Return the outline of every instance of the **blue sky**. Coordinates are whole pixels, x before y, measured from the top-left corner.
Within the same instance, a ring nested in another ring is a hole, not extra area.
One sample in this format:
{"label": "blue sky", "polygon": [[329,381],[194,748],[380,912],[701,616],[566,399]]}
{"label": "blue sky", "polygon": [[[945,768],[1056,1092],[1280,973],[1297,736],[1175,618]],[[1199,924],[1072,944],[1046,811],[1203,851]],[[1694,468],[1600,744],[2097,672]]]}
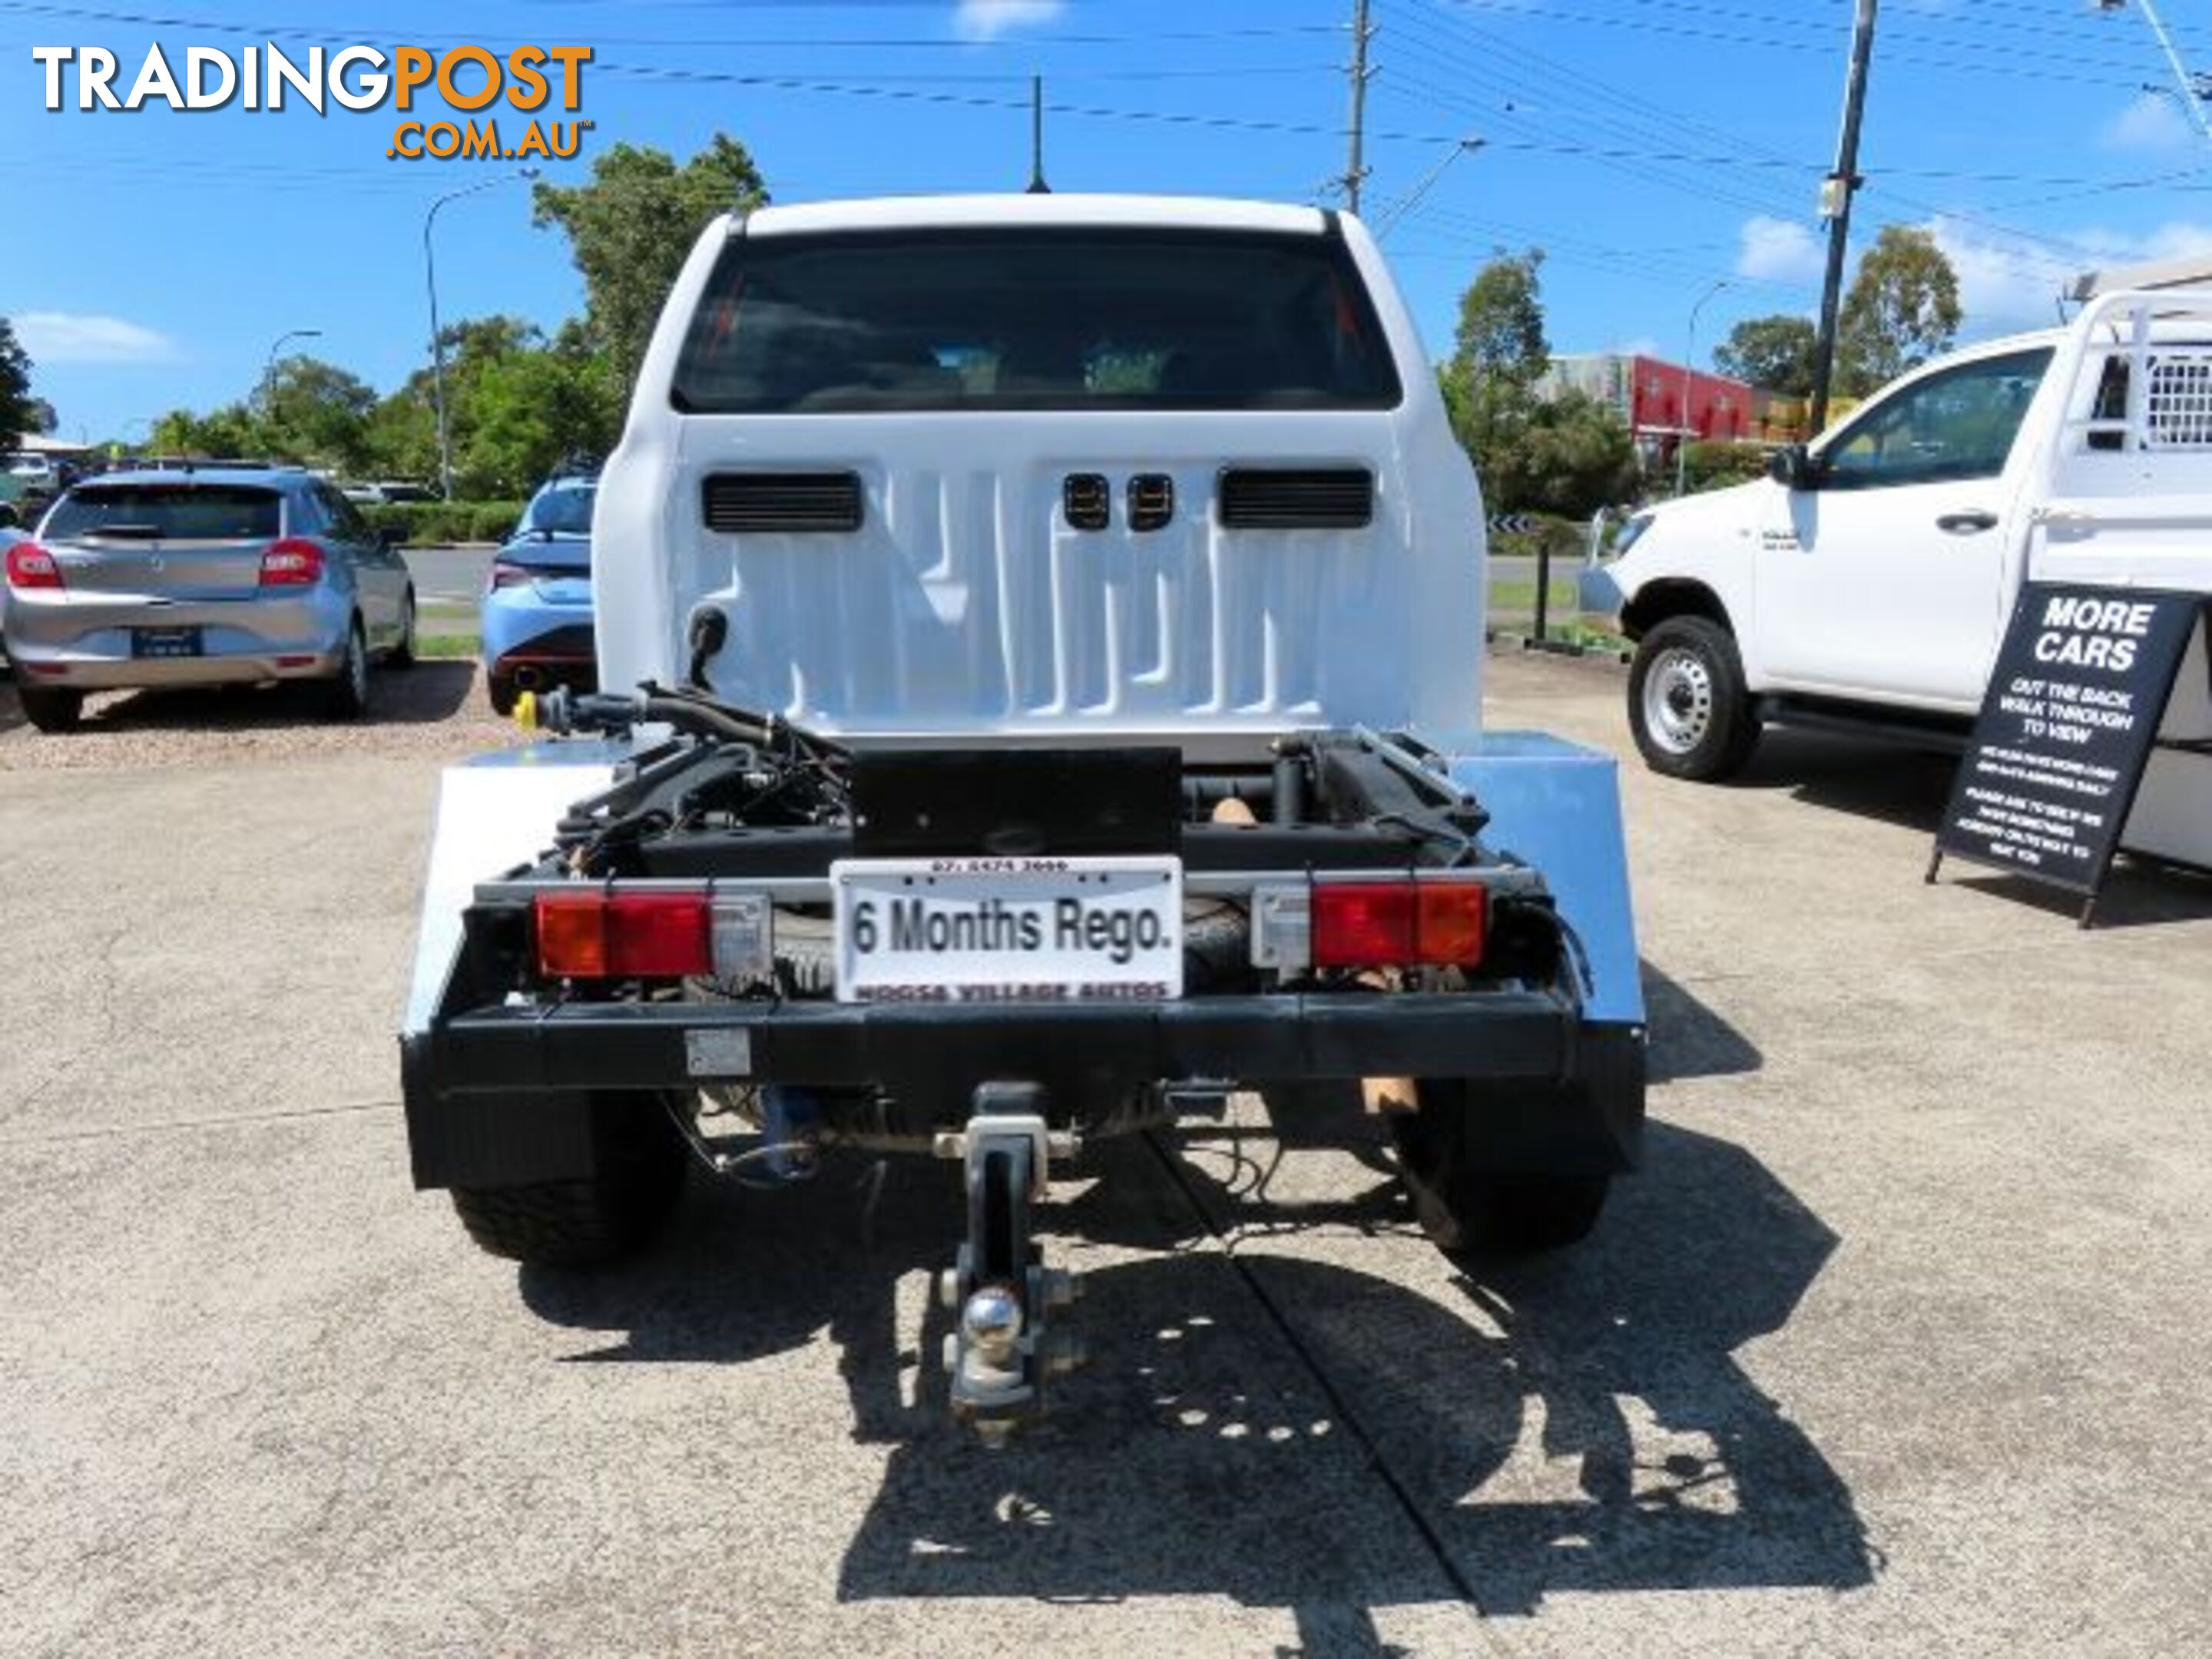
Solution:
{"label": "blue sky", "polygon": [[[1027,76],[1047,77],[1048,174],[1056,188],[1191,191],[1314,201],[1344,167],[1350,0],[876,0],[802,4],[743,0],[342,4],[334,0],[89,0],[82,5],[0,0],[0,174],[14,234],[0,262],[0,311],[14,318],[68,436],[140,435],[153,416],[247,393],[279,332],[319,327],[313,349],[388,389],[424,360],[428,334],[421,235],[427,204],[500,164],[386,159],[396,112],[92,111],[47,112],[33,46],[107,46],[126,88],[155,40],[180,65],[187,46],[351,45],[589,45],[584,156],[547,176],[581,177],[593,148],[623,139],[688,155],[720,127],[750,147],[779,199],[1018,186],[1026,179]],[[1486,143],[1449,163],[1386,239],[1434,349],[1447,349],[1456,295],[1492,249],[1540,245],[1553,349],[1629,347],[1681,355],[1693,305],[1725,277],[1698,319],[1699,357],[1735,319],[1817,303],[1817,185],[1833,149],[1850,0],[1374,0],[1367,216],[1376,223],[1467,135]],[[2045,323],[2065,274],[2092,265],[2212,249],[2212,148],[2185,116],[2151,31],[2133,6],[2106,16],[2087,0],[1887,0],[1876,46],[1856,228],[1864,240],[1887,222],[1934,226],[1962,271],[1971,336]],[[441,302],[447,319],[505,311],[552,325],[581,304],[563,241],[532,226],[520,184],[452,204],[437,222]],[[2158,0],[2190,63],[2212,69],[2212,0]]]}

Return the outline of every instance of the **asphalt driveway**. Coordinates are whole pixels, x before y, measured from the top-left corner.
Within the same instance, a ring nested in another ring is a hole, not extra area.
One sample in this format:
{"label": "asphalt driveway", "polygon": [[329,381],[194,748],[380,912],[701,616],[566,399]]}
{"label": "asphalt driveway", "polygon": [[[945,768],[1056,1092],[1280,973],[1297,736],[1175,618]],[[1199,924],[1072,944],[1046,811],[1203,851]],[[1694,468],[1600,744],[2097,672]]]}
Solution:
{"label": "asphalt driveway", "polygon": [[[459,667],[435,669],[358,729],[295,728],[216,699],[119,710],[77,738],[37,738],[0,690],[0,887],[10,987],[0,1066],[0,1650],[32,1653],[2191,1653],[2212,1646],[2212,1385],[2202,1362],[2203,1285],[2212,1279],[2212,883],[2124,875],[2098,929],[1993,876],[1919,879],[1946,776],[1941,763],[1799,738],[1773,741],[1741,787],[1703,790],[1624,769],[1659,1082],[1648,1170],[1622,1187],[1591,1243],[1556,1261],[1468,1280],[1419,1241],[1368,1133],[1278,1159],[1260,1103],[1173,1146],[1116,1146],[1060,1192],[1049,1247],[1092,1276],[1079,1316],[1095,1354],[1045,1432],[995,1457],[941,1425],[929,1283],[958,1225],[946,1170],[836,1164],[799,1192],[693,1191],[667,1244],[634,1269],[563,1279],[474,1254],[441,1200],[408,1190],[394,1047],[436,766],[501,735]],[[1545,726],[1626,754],[1616,674],[1516,656],[1493,664],[1492,724]]]}

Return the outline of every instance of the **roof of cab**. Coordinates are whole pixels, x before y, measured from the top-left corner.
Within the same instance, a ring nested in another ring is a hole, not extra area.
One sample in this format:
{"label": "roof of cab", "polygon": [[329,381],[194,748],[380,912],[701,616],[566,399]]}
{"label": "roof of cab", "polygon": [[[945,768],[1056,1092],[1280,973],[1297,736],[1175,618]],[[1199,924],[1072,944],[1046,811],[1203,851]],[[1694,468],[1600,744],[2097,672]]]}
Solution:
{"label": "roof of cab", "polygon": [[797,234],[831,231],[1030,226],[1071,226],[1202,228],[1317,234],[1326,228],[1328,216],[1313,207],[1228,198],[1109,194],[1002,193],[872,198],[768,206],[757,210],[744,221],[747,235]]}

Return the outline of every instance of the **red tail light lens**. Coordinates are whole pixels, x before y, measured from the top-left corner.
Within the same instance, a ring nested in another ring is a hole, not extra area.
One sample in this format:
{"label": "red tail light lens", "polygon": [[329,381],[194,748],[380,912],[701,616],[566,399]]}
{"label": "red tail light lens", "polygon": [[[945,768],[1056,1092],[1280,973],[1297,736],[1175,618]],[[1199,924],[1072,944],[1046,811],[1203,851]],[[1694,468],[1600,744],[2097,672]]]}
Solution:
{"label": "red tail light lens", "polygon": [[1480,884],[1437,882],[1419,884],[1417,890],[1416,945],[1418,961],[1425,965],[1474,967],[1482,961],[1486,944],[1488,893]]}
{"label": "red tail light lens", "polygon": [[1311,956],[1316,967],[1474,966],[1481,961],[1486,944],[1488,893],[1478,883],[1390,881],[1316,884],[1311,890]]}
{"label": "red tail light lens", "polygon": [[1414,960],[1416,915],[1414,884],[1411,882],[1317,884],[1311,891],[1312,959],[1316,967],[1359,967],[1407,964]]}
{"label": "red tail light lens", "polygon": [[62,589],[64,585],[58,563],[50,550],[33,542],[21,542],[9,547],[4,559],[7,585],[15,589]]}
{"label": "red tail light lens", "polygon": [[495,560],[490,568],[489,581],[489,591],[495,591],[506,587],[526,584],[532,580],[532,572],[526,567],[505,560]]}
{"label": "red tail light lens", "polygon": [[711,908],[704,894],[616,894],[540,895],[535,903],[539,969],[547,977],[577,979],[671,979],[708,975],[713,969]]}
{"label": "red tail light lens", "polygon": [[262,556],[258,582],[262,587],[312,586],[321,578],[325,559],[319,545],[304,538],[289,538],[274,542]]}

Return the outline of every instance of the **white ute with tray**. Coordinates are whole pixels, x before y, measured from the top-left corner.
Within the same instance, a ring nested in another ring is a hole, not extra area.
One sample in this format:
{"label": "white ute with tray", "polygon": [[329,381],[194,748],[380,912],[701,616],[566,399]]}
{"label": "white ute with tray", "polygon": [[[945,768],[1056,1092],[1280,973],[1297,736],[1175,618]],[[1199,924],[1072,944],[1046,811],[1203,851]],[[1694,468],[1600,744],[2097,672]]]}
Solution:
{"label": "white ute with tray", "polygon": [[1076,1287],[1032,1242],[1031,1208],[1089,1142],[1217,1114],[1231,1090],[1266,1090],[1285,1144],[1312,1139],[1322,1100],[1380,1115],[1425,1228],[1448,1250],[1507,1254],[1570,1243],[1595,1223],[1610,1180],[1636,1162],[1644,1104],[1644,1021],[1611,761],[1534,733],[1480,734],[1483,514],[1419,337],[1370,235],[1355,219],[1307,208],[1176,198],[1023,195],[774,207],[710,226],[672,289],[597,501],[599,696],[548,697],[528,712],[553,738],[445,776],[402,1059],[415,1181],[445,1189],[484,1248],[547,1266],[593,1263],[645,1243],[690,1168],[797,1185],[838,1154],[939,1156],[958,1168],[969,1223],[943,1281],[948,1404],[993,1440],[1033,1415],[1078,1351],[1062,1326]]}
{"label": "white ute with tray", "polygon": [[[1628,694],[1628,715],[1642,754],[1656,771],[1714,781],[1740,770],[1768,724],[1896,738],[1936,750],[1963,750],[2021,589],[2031,581],[2129,592],[2212,594],[2212,276],[2171,270],[2084,281],[2082,309],[2068,327],[1995,341],[1942,357],[1884,388],[1810,445],[1778,451],[1768,479],[1656,506],[1630,520],[1618,558],[1584,573],[1584,609],[1615,616],[1638,647]],[[2212,865],[2212,767],[2184,744],[2212,731],[2212,686],[2201,629],[2166,715],[2170,741],[2153,757],[2122,845],[2191,864]]]}

